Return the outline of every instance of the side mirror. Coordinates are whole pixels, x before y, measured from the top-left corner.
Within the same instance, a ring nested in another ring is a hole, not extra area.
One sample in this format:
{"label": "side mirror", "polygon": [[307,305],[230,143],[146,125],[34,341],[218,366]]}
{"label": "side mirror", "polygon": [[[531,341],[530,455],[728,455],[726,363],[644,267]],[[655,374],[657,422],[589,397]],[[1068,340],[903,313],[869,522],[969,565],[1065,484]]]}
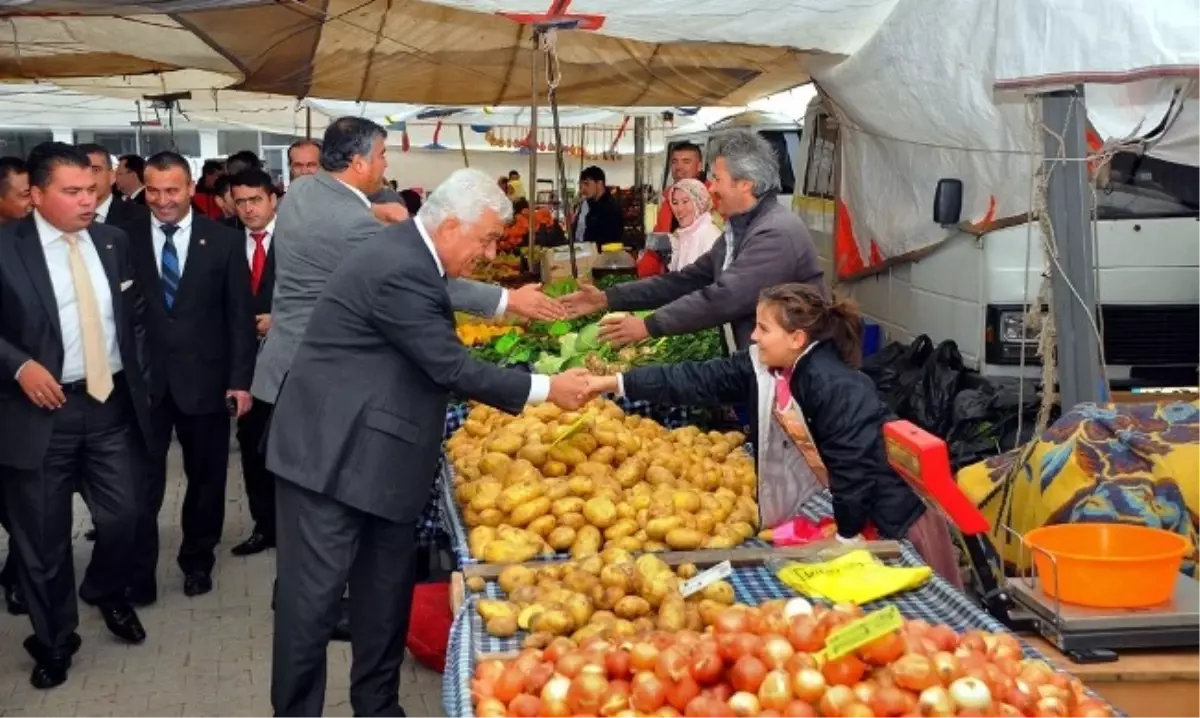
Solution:
{"label": "side mirror", "polygon": [[936,223],[945,228],[953,227],[959,224],[961,218],[963,187],[962,181],[957,179],[940,179],[937,184],[934,201],[933,219]]}

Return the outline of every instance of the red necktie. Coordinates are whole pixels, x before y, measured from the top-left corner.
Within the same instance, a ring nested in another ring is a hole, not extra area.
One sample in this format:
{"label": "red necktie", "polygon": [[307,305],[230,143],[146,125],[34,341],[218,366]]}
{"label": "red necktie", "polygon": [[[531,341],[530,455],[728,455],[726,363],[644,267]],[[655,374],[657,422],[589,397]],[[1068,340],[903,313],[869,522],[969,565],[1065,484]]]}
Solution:
{"label": "red necktie", "polygon": [[255,243],[255,246],[251,262],[251,288],[254,295],[258,294],[259,289],[264,272],[267,257],[264,246],[264,242],[267,235],[267,231],[253,231],[249,234]]}

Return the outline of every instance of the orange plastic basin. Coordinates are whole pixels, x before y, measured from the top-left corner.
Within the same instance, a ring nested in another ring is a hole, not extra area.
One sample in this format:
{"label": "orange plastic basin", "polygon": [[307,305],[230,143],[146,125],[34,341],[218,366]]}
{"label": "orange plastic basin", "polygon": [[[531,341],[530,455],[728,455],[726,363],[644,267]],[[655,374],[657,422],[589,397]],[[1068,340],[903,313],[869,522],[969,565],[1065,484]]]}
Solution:
{"label": "orange plastic basin", "polygon": [[[1057,596],[1062,602],[1101,608],[1133,608],[1154,606],[1168,601],[1174,593],[1182,558],[1192,550],[1189,541],[1181,535],[1160,529],[1124,524],[1100,523],[1046,525],[1030,531],[1023,538],[1029,547],[1043,590],[1051,597]],[[1046,554],[1054,556],[1053,562]]]}

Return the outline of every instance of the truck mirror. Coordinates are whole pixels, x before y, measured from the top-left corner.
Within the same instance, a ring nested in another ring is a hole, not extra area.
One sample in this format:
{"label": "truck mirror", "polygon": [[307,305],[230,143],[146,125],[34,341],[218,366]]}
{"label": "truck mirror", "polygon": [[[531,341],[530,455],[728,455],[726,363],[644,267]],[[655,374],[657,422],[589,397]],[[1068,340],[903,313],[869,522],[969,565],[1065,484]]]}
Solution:
{"label": "truck mirror", "polygon": [[937,184],[934,201],[933,219],[937,224],[947,228],[955,226],[960,222],[962,207],[963,184],[961,180],[955,179],[940,179]]}

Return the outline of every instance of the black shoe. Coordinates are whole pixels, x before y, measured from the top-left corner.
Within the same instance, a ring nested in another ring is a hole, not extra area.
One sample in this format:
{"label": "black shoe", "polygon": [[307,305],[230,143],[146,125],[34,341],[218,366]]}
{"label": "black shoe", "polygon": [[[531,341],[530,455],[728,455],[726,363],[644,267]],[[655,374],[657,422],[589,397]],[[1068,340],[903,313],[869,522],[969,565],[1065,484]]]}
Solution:
{"label": "black shoe", "polygon": [[255,530],[247,540],[237,545],[231,549],[231,553],[236,556],[248,556],[260,553],[264,551],[275,547],[275,540]]}
{"label": "black shoe", "polygon": [[59,651],[51,652],[33,636],[27,637],[24,642],[25,649],[34,659],[36,663],[30,677],[30,682],[35,688],[43,690],[52,688],[62,684],[66,681],[71,663],[72,656],[77,652],[81,644],[81,640],[77,634],[72,634],[66,647]]}
{"label": "black shoe", "polygon": [[348,602],[344,596],[339,603],[339,618],[335,626],[334,632],[332,636],[332,640],[337,641],[348,642],[351,640]]}
{"label": "black shoe", "polygon": [[94,527],[85,532],[84,537],[86,541],[93,542],[96,540],[97,532]]}
{"label": "black shoe", "polygon": [[211,577],[208,573],[201,571],[192,571],[185,574],[184,587],[185,596],[192,597],[205,594],[211,591],[213,586]]}
{"label": "black shoe", "polygon": [[140,644],[146,639],[146,633],[135,611],[130,605],[123,603],[119,604],[111,604],[100,607],[100,611],[107,627],[113,635],[130,644]]}
{"label": "black shoe", "polygon": [[4,587],[4,594],[7,610],[10,615],[17,616],[28,614],[28,606],[24,599],[22,589],[16,585],[9,585]]}

